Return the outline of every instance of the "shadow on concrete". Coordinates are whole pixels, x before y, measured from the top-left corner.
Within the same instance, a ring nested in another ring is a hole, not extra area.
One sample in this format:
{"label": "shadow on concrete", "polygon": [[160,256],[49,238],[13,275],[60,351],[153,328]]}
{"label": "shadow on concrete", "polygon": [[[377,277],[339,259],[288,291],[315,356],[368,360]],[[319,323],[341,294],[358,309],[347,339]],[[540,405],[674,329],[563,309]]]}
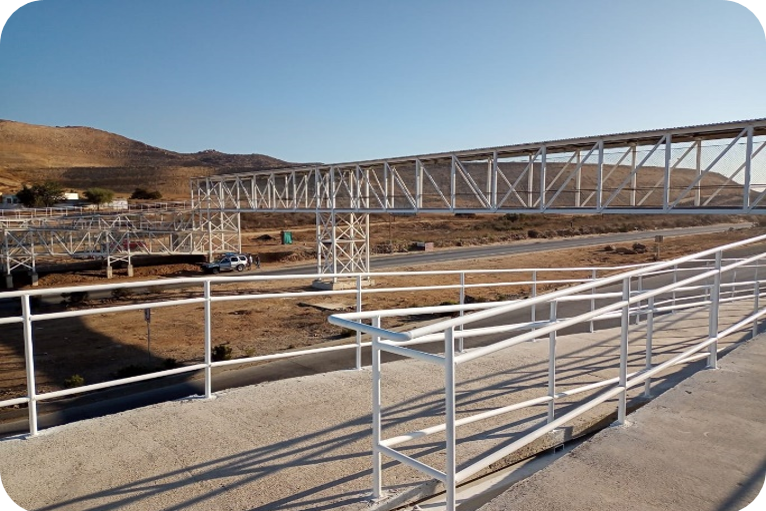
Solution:
{"label": "shadow on concrete", "polygon": [[738,484],[739,486],[718,509],[718,511],[737,511],[743,509],[754,500],[762,490],[766,476],[766,458],[764,458],[757,470],[752,473],[746,480]]}
{"label": "shadow on concrete", "polygon": [[[51,511],[73,507],[95,511],[116,510],[160,494],[189,487],[205,480],[215,487],[165,508],[179,511],[195,505],[207,505],[214,508],[214,499],[233,489],[259,482],[284,470],[299,467],[316,467],[326,463],[369,457],[370,449],[365,446],[348,453],[348,445],[369,439],[370,416],[361,416],[352,420],[328,426],[317,431],[247,451],[199,463],[116,487],[40,508],[45,511]],[[327,510],[368,500],[371,470],[364,469],[308,488],[297,490],[288,496],[251,508],[252,511],[268,511],[302,509]],[[460,382],[458,386],[458,405],[463,407],[508,394],[519,387],[532,388],[532,375],[546,368],[544,360]],[[438,417],[444,412],[443,392],[433,391],[385,408],[387,427],[426,417]],[[459,437],[459,446],[473,441],[500,440],[501,447],[513,441],[525,432],[511,431],[522,426],[524,430],[545,422],[546,413],[539,408],[524,418],[470,435]],[[607,360],[585,370],[578,369],[583,360],[575,357],[559,365],[562,373],[571,370],[571,374],[562,374],[562,378],[586,377],[590,372],[614,365]],[[400,448],[405,453],[418,459],[443,450],[443,442],[429,441]],[[703,366],[703,362],[683,368],[680,372],[656,381],[655,395],[672,386]],[[605,355],[615,350],[615,336],[598,344]],[[364,489],[353,491],[326,492],[359,480],[357,486]],[[479,392],[486,393],[476,397],[475,387],[478,382],[501,378]],[[386,487],[403,493],[414,489],[419,483]],[[556,413],[565,413],[580,403],[565,403]],[[390,461],[383,466],[387,469],[396,466],[398,462]],[[461,462],[469,464],[479,458]],[[734,494],[732,502],[741,497]],[[567,355],[578,354],[579,349]],[[353,430],[339,435],[345,429]],[[752,487],[757,481],[747,483]],[[115,499],[105,504],[105,499]],[[238,479],[232,485],[231,478]],[[593,381],[601,379],[594,375]]]}

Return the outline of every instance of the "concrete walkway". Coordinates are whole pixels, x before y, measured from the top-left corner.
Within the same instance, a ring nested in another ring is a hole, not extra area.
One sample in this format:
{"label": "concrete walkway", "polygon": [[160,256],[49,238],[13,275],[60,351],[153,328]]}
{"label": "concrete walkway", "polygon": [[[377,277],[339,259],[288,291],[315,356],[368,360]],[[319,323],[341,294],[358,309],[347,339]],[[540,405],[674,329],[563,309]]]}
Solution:
{"label": "concrete walkway", "polygon": [[609,428],[541,471],[515,485],[511,489],[481,508],[482,511],[530,511],[641,510],[733,511],[742,509],[754,500],[763,487],[766,473],[766,340],[762,335],[738,348],[720,361],[719,370],[699,372],[628,417],[628,426]]}
{"label": "concrete walkway", "polygon": [[[0,476],[9,495],[26,510],[282,510],[370,510],[370,370],[359,371],[341,371],[267,383],[221,393],[213,400],[192,399],[171,402],[46,430],[35,438],[0,441]],[[501,406],[546,394],[547,342],[526,343],[459,368],[457,389],[460,415]],[[440,368],[415,361],[386,363],[383,370],[384,438],[443,422],[443,374]],[[616,329],[558,337],[558,388],[562,390],[616,376],[619,333]],[[458,459],[461,467],[545,421],[546,406],[538,406],[459,428]],[[707,316],[688,312],[657,319],[654,340],[657,363],[707,335]],[[386,459],[383,475],[389,499],[376,507],[383,509],[433,490],[433,482],[419,473]],[[443,434],[405,444],[404,453],[443,470]],[[597,424],[611,421],[617,404],[610,400],[565,427],[565,435],[574,436]],[[644,324],[631,329],[630,372],[643,366]],[[671,387],[705,363],[696,363],[691,367],[678,367],[656,381],[655,393]],[[545,437],[504,462],[508,463],[553,445],[556,439]],[[721,312],[722,328],[746,312],[727,305]],[[556,404],[556,414],[561,414],[592,394],[585,393]],[[622,489],[635,475],[627,472],[620,483]],[[640,400],[638,388],[631,394],[633,405]],[[720,414],[715,410],[704,415],[711,419]]]}

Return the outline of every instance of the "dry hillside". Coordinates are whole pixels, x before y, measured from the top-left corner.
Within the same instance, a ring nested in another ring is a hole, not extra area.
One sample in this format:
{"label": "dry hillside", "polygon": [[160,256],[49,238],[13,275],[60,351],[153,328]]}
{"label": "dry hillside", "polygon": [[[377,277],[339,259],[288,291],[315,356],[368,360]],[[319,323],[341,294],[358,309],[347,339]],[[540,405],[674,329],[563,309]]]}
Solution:
{"label": "dry hillside", "polygon": [[226,154],[210,150],[190,154],[178,153],[151,146],[119,135],[87,127],[47,127],[0,119],[0,191],[16,191],[23,183],[51,179],[59,181],[69,188],[82,189],[93,186],[108,187],[120,193],[130,193],[137,186],[160,190],[167,197],[187,198],[189,193],[189,178],[196,176],[290,166],[287,162],[260,154]]}

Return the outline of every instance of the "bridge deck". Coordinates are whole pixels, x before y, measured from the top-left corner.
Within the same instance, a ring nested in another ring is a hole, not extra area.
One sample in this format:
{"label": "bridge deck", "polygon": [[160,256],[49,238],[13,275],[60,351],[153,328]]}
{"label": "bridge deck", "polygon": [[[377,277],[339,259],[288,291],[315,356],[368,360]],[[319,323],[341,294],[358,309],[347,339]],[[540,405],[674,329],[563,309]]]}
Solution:
{"label": "bridge deck", "polygon": [[[0,477],[10,496],[25,509],[65,510],[156,509],[286,510],[291,509],[369,509],[370,471],[370,371],[335,372],[279,381],[222,393],[209,402],[197,399],[168,403],[47,430],[35,438],[0,441]],[[547,342],[524,344],[478,363],[460,367],[458,385],[461,410],[488,408],[546,393]],[[440,370],[416,361],[397,361],[384,366],[384,435],[388,437],[441,421],[443,375]],[[559,381],[565,387],[616,375],[619,331],[604,330],[591,334],[560,336]],[[538,407],[459,429],[458,460],[461,464],[545,419],[545,407]],[[655,348],[659,360],[686,345],[688,337],[707,335],[705,316],[681,312],[656,321]],[[386,459],[383,482],[395,497],[424,491],[429,485],[422,475]],[[407,454],[438,467],[443,461],[442,438],[436,436],[413,442]],[[570,432],[575,434],[614,412],[615,402],[607,402],[571,425]],[[643,325],[637,325],[631,335],[636,351],[630,370],[642,364]],[[708,428],[716,433],[750,423],[733,421],[713,410],[706,417],[723,421],[723,425]],[[668,388],[690,372],[680,367],[672,375],[657,381],[658,388]],[[729,306],[722,308],[722,327],[735,311]],[[614,472],[625,485],[635,474]],[[661,424],[686,431],[686,424],[670,422]],[[747,372],[740,376],[756,382],[758,374]],[[556,413],[573,405],[562,402]]]}

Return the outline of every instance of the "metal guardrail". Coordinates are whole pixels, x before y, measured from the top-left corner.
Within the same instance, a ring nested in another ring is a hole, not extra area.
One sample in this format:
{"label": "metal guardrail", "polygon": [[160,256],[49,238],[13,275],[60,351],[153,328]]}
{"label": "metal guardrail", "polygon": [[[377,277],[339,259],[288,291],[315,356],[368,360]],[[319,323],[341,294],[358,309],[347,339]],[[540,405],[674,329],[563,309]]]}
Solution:
{"label": "metal guardrail", "polygon": [[[436,312],[439,308],[375,311],[331,315],[330,323],[372,335],[373,453],[373,499],[384,497],[382,478],[382,454],[414,468],[446,485],[447,510],[455,510],[456,486],[491,465],[608,400],[617,397],[617,424],[624,424],[626,415],[627,391],[643,383],[645,396],[650,394],[652,377],[674,365],[705,359],[709,368],[717,368],[718,341],[752,324],[752,336],[756,334],[759,321],[766,313],[760,302],[762,281],[758,277],[758,269],[766,256],[764,252],[742,259],[724,259],[723,254],[730,250],[766,241],[765,235],[696,254],[594,280],[525,300],[497,305],[488,309],[404,331],[382,329],[381,319],[415,313]],[[547,392],[543,396],[456,419],[456,370],[458,366],[548,335],[549,346],[548,357]],[[442,366],[445,373],[445,419],[441,424],[387,439],[382,437],[381,351]],[[620,319],[619,376],[560,392],[556,386],[556,335],[561,329],[610,318]],[[546,422],[505,447],[492,451],[462,467],[458,467],[456,457],[457,427],[540,404],[548,404]],[[691,308],[709,309],[708,334],[706,338],[661,363],[655,363],[652,350],[655,314]],[[445,433],[444,451],[446,459],[443,470],[432,467],[395,449],[400,444],[437,433]],[[628,374],[628,336],[631,318],[646,320],[645,366],[640,370]],[[719,330],[719,308],[722,303],[743,300],[753,301],[752,312],[724,330]],[[503,318],[512,312],[531,311],[546,305],[551,308],[548,320],[506,325]],[[560,417],[555,416],[556,400],[598,389],[604,390]],[[463,351],[462,340],[471,336],[508,333],[510,337],[493,344],[468,351]],[[557,315],[558,304],[567,301],[590,301],[589,311],[565,319]],[[652,289],[642,289],[646,277],[673,271],[673,283]],[[441,355],[415,350],[411,344],[442,341],[445,349]],[[722,283],[723,274],[736,276],[737,269],[754,271],[754,278]],[[612,299],[608,305],[595,307],[593,296]],[[596,293],[600,289],[616,285],[622,288],[619,292]],[[478,321],[496,321],[496,326],[475,327]],[[633,291],[634,282],[640,288]]]}
{"label": "metal guardrail", "polygon": [[194,209],[193,204],[191,200],[177,201],[140,202],[130,203],[125,208],[117,208],[106,206],[102,206],[98,209],[95,205],[89,206],[70,206],[35,208],[18,207],[8,208],[0,208],[0,219],[18,218],[16,219],[43,218],[65,216],[96,215],[103,215],[131,211],[154,210],[189,210]]}
{"label": "metal guardrail", "polygon": [[[0,293],[0,300],[19,300],[21,313],[0,318],[0,334],[3,325],[22,324],[25,355],[27,396],[0,401],[0,408],[17,405],[29,405],[29,434],[36,435],[38,431],[37,403],[98,390],[175,375],[204,371],[204,397],[212,396],[212,369],[335,351],[356,350],[355,368],[362,368],[362,350],[371,346],[370,342],[362,342],[362,333],[357,333],[353,343],[220,361],[212,361],[214,338],[212,326],[212,305],[221,302],[321,297],[355,296],[356,311],[362,311],[363,297],[388,293],[435,291],[456,292],[456,304],[437,308],[440,313],[454,313],[458,314],[495,307],[496,303],[465,303],[468,291],[482,288],[493,289],[522,286],[529,287],[532,296],[536,296],[543,286],[559,286],[588,281],[610,273],[646,265],[627,265],[629,266],[528,269],[392,272],[326,275],[322,274],[268,276],[250,275],[246,276],[185,278],[24,290]],[[162,371],[67,389],[37,393],[34,358],[35,349],[33,325],[50,320],[180,306],[203,303],[204,335],[204,362]],[[32,310],[32,299],[47,296],[59,296],[69,293],[90,293],[104,291],[127,290],[148,287],[159,290],[182,287],[197,291],[198,295],[190,298],[150,301],[125,305],[107,305],[57,312],[37,313]],[[245,294],[228,294],[222,286],[234,284],[298,281],[312,282],[318,278],[344,277],[355,283],[353,289]],[[392,287],[367,287],[363,285],[366,280],[387,277],[438,276],[453,275],[457,283],[440,285],[407,285]],[[584,273],[589,276],[581,278],[552,278],[551,275],[563,271]],[[490,281],[490,276],[496,280],[498,275],[508,277],[497,281]],[[536,321],[533,313],[530,321]]]}

